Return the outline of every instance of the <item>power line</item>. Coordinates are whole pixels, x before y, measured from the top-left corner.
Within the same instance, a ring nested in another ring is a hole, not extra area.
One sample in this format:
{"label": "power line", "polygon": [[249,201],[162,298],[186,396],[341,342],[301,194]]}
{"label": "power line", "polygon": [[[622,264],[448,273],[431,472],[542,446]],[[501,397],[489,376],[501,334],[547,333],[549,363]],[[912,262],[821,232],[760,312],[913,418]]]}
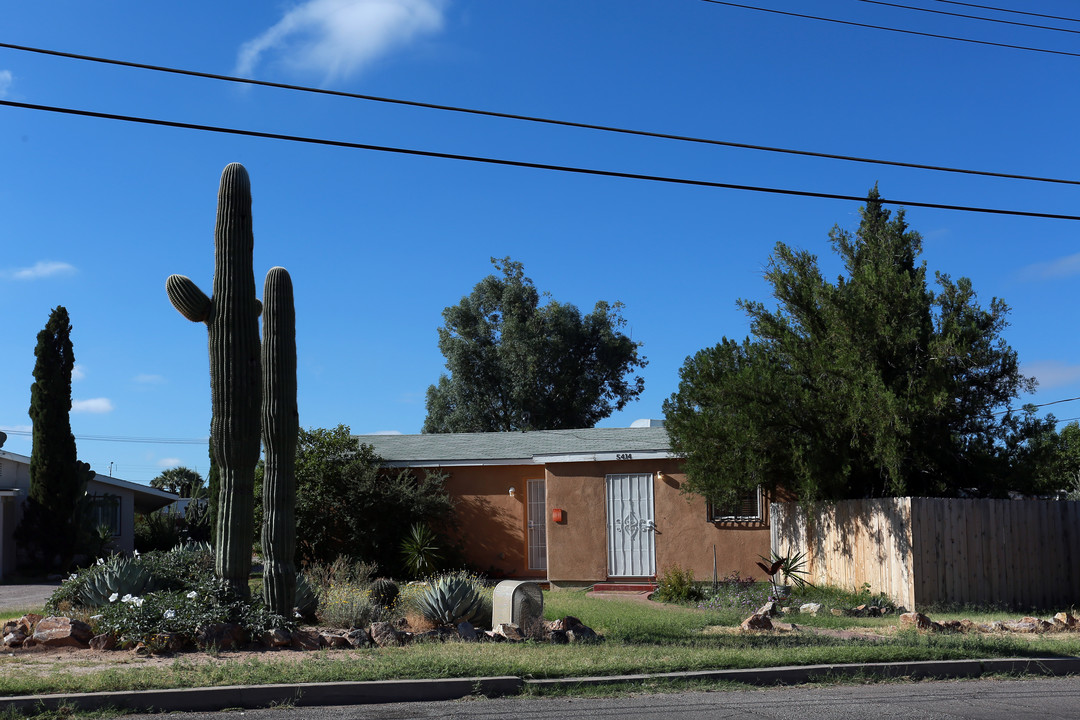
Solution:
{"label": "power line", "polygon": [[[210,442],[208,437],[198,438],[143,437],[129,436],[87,435],[77,435],[76,440],[83,441],[118,442],[127,443],[154,444],[199,445],[206,445]],[[32,431],[26,430],[5,430],[6,434],[23,437],[32,437]]]}
{"label": "power line", "polygon": [[438,104],[266,81],[99,57],[0,42],[1,48],[97,63],[256,86],[265,87],[428,109],[607,132],[644,137],[827,159],[944,172],[1059,184],[1080,185],[1080,180],[1054,178],[879,159],[729,141],[596,124]]}
{"label": "power line", "polygon": [[886,31],[918,36],[949,40],[974,44],[1073,57],[1080,57],[1080,53],[980,40],[883,26],[785,11],[730,2],[723,0],[703,0],[703,2],[805,19],[809,19],[845,25]]}
{"label": "power line", "polygon": [[970,19],[1021,27],[1080,34],[1080,30],[1033,24],[975,15],[937,10],[878,0],[856,0],[864,3],[934,14]]}
{"label": "power line", "polygon": [[1018,10],[964,2],[956,0],[933,0],[936,2],[989,10],[1000,12],[1052,19],[1070,22],[1080,22],[1080,19]]}
{"label": "power line", "polygon": [[[589,175],[723,189],[739,190],[783,195],[862,202],[866,200],[865,196],[850,195],[728,183],[569,166],[377,145],[206,125],[42,105],[0,100],[0,106],[5,106],[71,115],[166,127],[328,146],[479,163]],[[896,205],[999,215],[1080,221],[1080,216],[1074,215],[980,207],[880,198],[879,202],[884,205]]]}

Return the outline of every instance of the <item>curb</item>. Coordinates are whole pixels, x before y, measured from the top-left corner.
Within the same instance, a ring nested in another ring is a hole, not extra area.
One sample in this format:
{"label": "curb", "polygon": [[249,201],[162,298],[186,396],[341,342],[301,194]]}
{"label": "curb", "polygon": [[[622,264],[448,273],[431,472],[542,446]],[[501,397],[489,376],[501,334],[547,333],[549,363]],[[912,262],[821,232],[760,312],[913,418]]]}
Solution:
{"label": "curb", "polygon": [[161,712],[205,712],[233,708],[254,709],[278,705],[301,706],[325,706],[453,700],[476,695],[491,697],[519,694],[525,688],[572,688],[605,685],[635,684],[653,680],[706,680],[736,682],[751,685],[785,685],[852,677],[915,678],[951,679],[976,677],[990,673],[1001,673],[1052,676],[1080,674],[1080,657],[1057,657],[817,665],[531,680],[513,676],[496,677],[240,686],[133,691],[129,692],[57,694],[0,698],[0,712],[54,710],[62,706],[82,710],[114,708]]}

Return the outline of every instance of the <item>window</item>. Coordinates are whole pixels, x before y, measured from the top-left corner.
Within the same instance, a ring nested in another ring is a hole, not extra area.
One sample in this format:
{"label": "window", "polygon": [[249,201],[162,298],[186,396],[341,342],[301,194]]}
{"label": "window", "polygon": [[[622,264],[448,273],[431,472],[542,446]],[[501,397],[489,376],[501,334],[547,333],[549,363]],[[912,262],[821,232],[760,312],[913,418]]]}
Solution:
{"label": "window", "polygon": [[711,502],[707,504],[708,518],[710,522],[745,522],[752,521],[759,522],[763,520],[762,506],[764,497],[760,487],[745,494],[735,503],[724,506],[714,506]]}
{"label": "window", "polygon": [[99,495],[94,494],[90,499],[90,515],[92,528],[97,528],[103,525],[110,529],[114,537],[121,534],[121,525],[120,510],[121,500],[119,496],[109,494]]}

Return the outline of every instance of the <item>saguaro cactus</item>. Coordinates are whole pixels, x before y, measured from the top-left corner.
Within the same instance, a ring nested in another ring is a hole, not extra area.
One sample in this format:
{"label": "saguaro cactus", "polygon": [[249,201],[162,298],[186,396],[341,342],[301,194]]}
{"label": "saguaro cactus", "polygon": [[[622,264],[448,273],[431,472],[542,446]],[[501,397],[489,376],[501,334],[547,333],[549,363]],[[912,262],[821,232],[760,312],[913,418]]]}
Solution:
{"label": "saguaro cactus", "polygon": [[295,456],[299,428],[297,404],[295,314],[292,281],[285,268],[274,267],[267,274],[264,287],[262,361],[263,371],[262,394],[262,415],[265,462],[262,497],[263,509],[262,544],[264,556],[264,599],[269,610],[289,617],[295,604],[296,585],[295,550]]}
{"label": "saguaro cactus", "polygon": [[187,276],[171,275],[166,282],[166,289],[173,306],[185,317],[194,322],[205,322],[208,328],[212,409],[211,438],[216,460],[220,470],[215,566],[218,577],[225,579],[242,595],[247,595],[251,561],[251,542],[253,535],[253,497],[254,471],[259,457],[261,376],[258,318],[261,308],[255,294],[250,182],[244,166],[234,163],[225,168],[220,180],[215,237],[215,269],[212,297],[207,297]]}

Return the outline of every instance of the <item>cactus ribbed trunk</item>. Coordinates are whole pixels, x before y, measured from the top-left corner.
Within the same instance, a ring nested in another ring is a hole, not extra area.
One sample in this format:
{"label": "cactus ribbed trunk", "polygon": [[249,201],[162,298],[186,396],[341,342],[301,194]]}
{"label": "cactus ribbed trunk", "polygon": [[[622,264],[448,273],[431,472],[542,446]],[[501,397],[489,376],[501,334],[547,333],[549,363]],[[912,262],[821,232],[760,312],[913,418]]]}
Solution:
{"label": "cactus ribbed trunk", "polygon": [[247,596],[251,562],[251,544],[253,536],[254,472],[259,457],[260,441],[261,370],[258,319],[261,307],[255,293],[250,182],[244,166],[234,163],[226,167],[221,176],[215,232],[215,267],[213,294],[209,299],[188,277],[173,275],[166,281],[167,292],[174,307],[190,320],[208,325],[212,408],[211,441],[220,474],[216,534],[215,567],[218,577],[226,580],[242,595]]}
{"label": "cactus ribbed trunk", "polygon": [[289,617],[295,605],[296,586],[295,547],[295,459],[299,427],[297,403],[295,313],[291,278],[285,268],[275,267],[268,272],[264,287],[262,362],[263,369],[262,400],[263,441],[265,450],[265,465],[263,483],[263,510],[262,543],[264,558],[264,574],[263,593],[267,608],[272,612]]}

